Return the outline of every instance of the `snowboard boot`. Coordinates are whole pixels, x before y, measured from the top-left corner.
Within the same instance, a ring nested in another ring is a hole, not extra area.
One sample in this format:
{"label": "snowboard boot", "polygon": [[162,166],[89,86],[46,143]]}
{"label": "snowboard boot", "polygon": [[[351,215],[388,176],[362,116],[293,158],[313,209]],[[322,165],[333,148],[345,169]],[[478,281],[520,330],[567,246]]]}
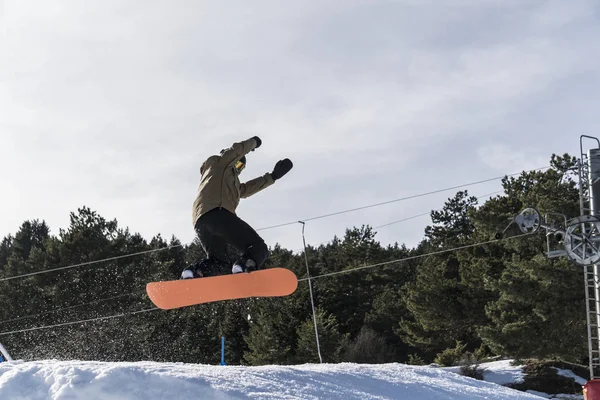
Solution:
{"label": "snowboard boot", "polygon": [[227,263],[217,259],[211,259],[209,258],[192,264],[182,272],[181,279],[189,279],[207,277],[221,275],[225,274],[227,271],[228,265]]}
{"label": "snowboard boot", "polygon": [[250,272],[256,269],[256,262],[250,258],[246,256],[242,256],[238,261],[236,261],[232,267],[232,274],[234,274],[246,272]]}
{"label": "snowboard boot", "polygon": [[188,279],[201,278],[204,276],[200,268],[199,268],[202,262],[195,262],[182,271],[181,278],[182,279]]}

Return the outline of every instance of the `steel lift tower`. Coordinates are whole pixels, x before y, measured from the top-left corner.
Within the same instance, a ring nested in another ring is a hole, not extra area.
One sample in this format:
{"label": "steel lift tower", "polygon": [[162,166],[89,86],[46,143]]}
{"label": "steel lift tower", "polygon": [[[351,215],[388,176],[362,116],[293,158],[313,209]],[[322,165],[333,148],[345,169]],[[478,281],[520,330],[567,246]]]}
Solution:
{"label": "steel lift tower", "polygon": [[[548,258],[567,257],[574,263],[583,267],[586,305],[589,357],[590,380],[600,379],[600,140],[594,137],[582,135],[580,139],[580,147],[581,155],[578,161],[580,201],[580,216],[570,219],[559,213],[547,213],[542,218],[539,212],[532,208],[527,208],[514,218],[511,224],[515,223],[523,233],[534,233],[541,228],[545,229],[547,241],[547,254]],[[585,149],[584,142],[595,142],[596,147]]]}

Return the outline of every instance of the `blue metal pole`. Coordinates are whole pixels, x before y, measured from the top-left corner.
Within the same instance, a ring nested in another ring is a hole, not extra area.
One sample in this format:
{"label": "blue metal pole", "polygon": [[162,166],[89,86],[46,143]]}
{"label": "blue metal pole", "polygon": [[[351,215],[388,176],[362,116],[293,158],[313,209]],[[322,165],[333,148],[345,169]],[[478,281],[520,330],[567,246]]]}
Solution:
{"label": "blue metal pole", "polygon": [[13,361],[9,353],[8,352],[0,342],[0,362],[5,361]]}
{"label": "blue metal pole", "polygon": [[225,337],[222,337],[221,344],[221,363],[220,365],[224,366],[226,365],[225,360]]}

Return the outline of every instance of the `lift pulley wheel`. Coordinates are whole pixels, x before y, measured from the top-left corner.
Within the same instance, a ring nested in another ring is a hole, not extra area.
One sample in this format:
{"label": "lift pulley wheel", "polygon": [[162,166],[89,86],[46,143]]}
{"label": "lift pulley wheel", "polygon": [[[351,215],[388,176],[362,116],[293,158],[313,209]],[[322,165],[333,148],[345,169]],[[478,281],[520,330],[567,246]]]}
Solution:
{"label": "lift pulley wheel", "polygon": [[589,266],[600,262],[600,221],[594,216],[586,215],[575,218],[571,220],[566,230],[564,241],[565,249],[569,258],[576,263],[583,266]]}

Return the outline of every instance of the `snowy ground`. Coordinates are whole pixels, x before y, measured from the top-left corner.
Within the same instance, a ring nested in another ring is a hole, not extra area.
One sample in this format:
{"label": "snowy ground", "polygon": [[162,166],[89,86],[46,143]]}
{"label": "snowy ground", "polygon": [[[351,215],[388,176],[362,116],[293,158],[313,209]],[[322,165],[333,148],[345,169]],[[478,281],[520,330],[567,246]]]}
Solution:
{"label": "snowy ground", "polygon": [[[524,375],[520,366],[511,366],[511,360],[503,360],[501,361],[497,361],[485,363],[481,365],[481,368],[484,372],[484,381],[495,383],[501,385],[505,385],[511,383],[518,383],[522,382]],[[461,367],[448,367],[442,369],[452,372],[459,373]]]}
{"label": "snowy ground", "polygon": [[[521,383],[524,377],[521,366],[515,366],[511,365],[512,360],[504,360],[484,363],[480,366],[484,371],[484,380],[487,382],[492,382],[501,385],[506,385],[512,383]],[[547,399],[576,400],[583,400],[583,395],[569,395],[565,394],[559,395],[551,395],[533,391],[528,392]],[[581,378],[569,370],[561,370],[557,369],[559,375],[562,375],[566,377],[573,378],[576,382],[582,386],[587,383],[586,379]],[[442,369],[459,374],[460,367],[450,367]]]}
{"label": "snowy ground", "polygon": [[0,363],[0,399],[23,400],[58,400],[203,399],[229,400],[250,399],[280,400],[293,399],[309,400],[314,399],[364,400],[405,399],[417,400],[424,399],[468,400],[473,399],[504,399],[519,400],[544,398],[504,387],[492,382],[504,383],[519,381],[521,377],[520,367],[512,367],[507,361],[485,364],[488,383],[463,377],[447,369],[424,366],[420,367],[397,364],[374,365],[336,364],[288,366],[243,367],[144,362],[132,363],[114,363],[71,361],[54,361]]}

